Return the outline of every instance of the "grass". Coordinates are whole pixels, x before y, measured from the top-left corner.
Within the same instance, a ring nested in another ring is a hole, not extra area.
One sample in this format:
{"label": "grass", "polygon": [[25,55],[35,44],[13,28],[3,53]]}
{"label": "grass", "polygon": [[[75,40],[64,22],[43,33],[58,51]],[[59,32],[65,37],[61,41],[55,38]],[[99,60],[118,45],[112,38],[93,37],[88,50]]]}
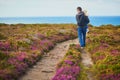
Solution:
{"label": "grass", "polygon": [[105,26],[106,25],[99,27],[94,27],[90,28],[90,32],[88,34],[87,41],[87,45],[86,49],[91,55],[92,59],[94,63],[94,70],[95,68],[98,73],[97,76],[100,80],[116,80],[120,79],[120,63],[119,65],[120,61],[120,27],[116,27],[111,25],[107,25]]}
{"label": "grass", "polygon": [[[85,70],[84,67],[81,62],[81,55],[79,43],[78,45],[72,44],[71,44],[69,49],[64,57],[61,61],[61,62],[58,63],[56,73],[52,80],[88,80],[86,76],[88,76],[85,74]],[[61,69],[65,69],[61,71],[60,72]],[[71,69],[74,68],[74,70]],[[76,68],[77,66],[77,70]]]}
{"label": "grass", "polygon": [[57,43],[72,39],[77,38],[77,33],[75,25],[69,24],[63,24],[59,25],[55,24],[15,24],[9,25],[5,24],[1,24],[0,27],[0,80],[11,80],[19,78],[19,76],[24,74],[28,68],[33,66],[36,62],[42,58],[42,55],[52,49],[56,44]]}
{"label": "grass", "polygon": [[[57,43],[65,41],[71,39],[77,38],[77,30],[76,25],[72,24],[13,24],[9,25],[5,24],[0,24],[0,80],[9,80],[18,79],[20,75],[23,75],[29,67],[32,67],[36,62],[42,58],[42,55],[52,49],[56,44]],[[120,78],[120,26],[107,25],[103,25],[99,27],[95,27],[91,25],[90,24],[89,30],[90,28],[90,32],[87,35],[87,45],[85,49],[89,52],[94,63],[93,68],[90,70],[96,72],[96,78],[99,80],[119,80]],[[85,73],[87,69],[81,64],[81,54],[79,50],[79,46],[72,44],[74,45],[71,45],[68,51],[64,57],[58,65],[57,70],[58,70],[60,71],[60,75],[55,75],[55,78],[60,77],[62,76],[59,76],[65,71],[64,77],[62,77],[67,79],[66,76],[73,79],[82,80],[87,80],[86,76],[87,76]],[[70,75],[74,73],[72,72],[73,71],[77,74],[70,76]],[[70,70],[71,72],[69,73],[66,72]]]}

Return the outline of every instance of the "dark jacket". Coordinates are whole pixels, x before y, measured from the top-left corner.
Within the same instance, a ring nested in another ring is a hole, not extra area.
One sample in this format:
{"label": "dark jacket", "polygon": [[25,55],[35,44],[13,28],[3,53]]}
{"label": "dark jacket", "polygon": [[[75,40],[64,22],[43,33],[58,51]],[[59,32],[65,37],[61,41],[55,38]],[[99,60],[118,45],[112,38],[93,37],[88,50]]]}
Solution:
{"label": "dark jacket", "polygon": [[76,15],[76,18],[77,24],[80,28],[81,27],[87,26],[90,21],[89,20],[88,16],[86,16],[85,17],[84,12],[80,12],[80,13]]}

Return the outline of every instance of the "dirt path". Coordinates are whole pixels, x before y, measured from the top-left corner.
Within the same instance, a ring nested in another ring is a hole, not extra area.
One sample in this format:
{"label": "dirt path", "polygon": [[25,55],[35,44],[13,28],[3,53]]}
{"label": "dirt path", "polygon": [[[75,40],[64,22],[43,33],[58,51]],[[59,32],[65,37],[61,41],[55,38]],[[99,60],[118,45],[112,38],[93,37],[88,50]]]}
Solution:
{"label": "dirt path", "polygon": [[93,65],[92,59],[91,58],[89,54],[90,53],[88,53],[83,49],[82,51],[81,49],[82,56],[81,54],[82,59],[82,63],[83,63],[85,70],[86,75],[87,73],[88,80],[97,80],[95,78],[95,74],[94,73],[91,69],[91,68]]}
{"label": "dirt path", "polygon": [[[76,40],[70,40],[65,42],[59,43],[55,46],[55,48],[48,53],[43,56],[43,57],[32,69],[30,68],[26,74],[19,79],[20,80],[50,80],[53,76],[55,73],[56,68],[56,64],[63,58],[69,47],[69,45],[73,43],[74,44],[78,44],[78,39],[74,39]],[[81,50],[82,56],[81,55],[82,59],[82,62],[85,68],[89,69],[85,71],[87,72],[86,73],[89,80],[96,80],[92,77],[94,76],[90,70],[89,70],[93,64],[90,56],[85,50]]]}
{"label": "dirt path", "polygon": [[75,40],[71,40],[57,44],[55,48],[45,55],[43,57],[32,69],[28,70],[28,71],[24,76],[19,79],[22,80],[50,80],[53,76],[55,74],[56,64],[62,59],[60,58],[64,58],[63,57],[67,51],[69,47],[69,45],[73,43],[76,44],[78,43],[78,41],[76,38]]}

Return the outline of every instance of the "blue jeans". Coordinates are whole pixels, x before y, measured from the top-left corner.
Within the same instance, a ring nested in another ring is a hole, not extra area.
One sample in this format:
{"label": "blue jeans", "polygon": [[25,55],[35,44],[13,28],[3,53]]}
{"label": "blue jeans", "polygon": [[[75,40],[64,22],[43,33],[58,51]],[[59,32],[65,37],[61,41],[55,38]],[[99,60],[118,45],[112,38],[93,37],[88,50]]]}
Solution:
{"label": "blue jeans", "polygon": [[86,43],[86,36],[87,26],[83,27],[78,27],[78,34],[79,42],[81,46],[81,47],[85,47]]}

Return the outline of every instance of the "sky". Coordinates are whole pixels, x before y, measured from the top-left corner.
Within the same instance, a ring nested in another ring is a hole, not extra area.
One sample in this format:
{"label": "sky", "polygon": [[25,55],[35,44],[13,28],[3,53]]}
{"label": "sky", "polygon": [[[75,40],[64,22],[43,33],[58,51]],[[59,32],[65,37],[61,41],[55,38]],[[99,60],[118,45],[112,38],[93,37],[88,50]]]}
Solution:
{"label": "sky", "polygon": [[80,6],[84,9],[82,10],[87,10],[89,15],[92,16],[120,16],[120,0],[0,0],[0,17],[28,17],[47,16],[74,16],[76,13],[76,7]]}

